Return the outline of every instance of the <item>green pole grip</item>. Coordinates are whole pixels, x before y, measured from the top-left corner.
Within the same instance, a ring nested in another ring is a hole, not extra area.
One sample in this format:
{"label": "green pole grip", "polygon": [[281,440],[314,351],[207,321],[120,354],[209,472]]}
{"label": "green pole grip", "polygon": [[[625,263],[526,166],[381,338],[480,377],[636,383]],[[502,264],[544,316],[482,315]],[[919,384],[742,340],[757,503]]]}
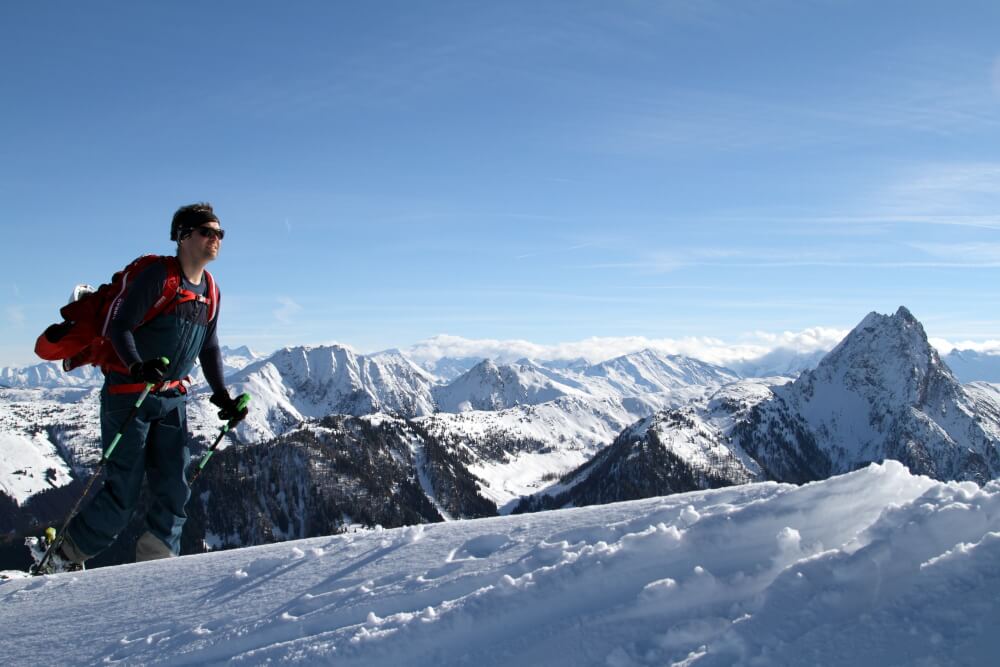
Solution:
{"label": "green pole grip", "polygon": [[[216,450],[223,436],[231,430],[232,424],[228,423],[221,427],[219,437],[208,449],[200,461],[197,467],[199,473],[206,465]],[[249,404],[251,397],[248,393],[243,393],[237,399],[237,409],[242,410]]]}
{"label": "green pole grip", "polygon": [[209,449],[203,457],[198,466],[199,471],[204,468],[214,452],[214,449]]}

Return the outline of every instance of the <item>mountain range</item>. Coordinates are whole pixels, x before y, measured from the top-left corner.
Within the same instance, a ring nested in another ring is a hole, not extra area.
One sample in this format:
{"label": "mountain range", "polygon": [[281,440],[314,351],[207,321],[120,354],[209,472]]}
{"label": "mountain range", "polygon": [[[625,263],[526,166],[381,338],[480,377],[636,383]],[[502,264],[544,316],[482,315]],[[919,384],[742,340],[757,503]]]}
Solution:
{"label": "mountain range", "polygon": [[[248,350],[227,350],[228,380],[235,391],[253,395],[251,414],[235,431],[236,444],[220,452],[206,470],[191,506],[184,549],[194,551],[330,533],[356,525],[394,525],[600,503],[765,480],[805,483],[891,457],[932,478],[982,481],[1000,475],[1000,389],[986,382],[962,385],[927,340],[921,324],[903,307],[892,316],[872,313],[814,367],[791,377],[747,378],[730,369],[646,350],[599,363],[522,360],[508,365],[485,360],[438,365],[465,371],[446,381],[395,350],[362,356],[343,346],[288,347],[262,359]],[[99,457],[96,388],[0,389],[0,492],[0,530],[24,531],[35,522],[47,522]],[[214,409],[203,390],[192,393],[188,411],[196,454],[219,431]]]}

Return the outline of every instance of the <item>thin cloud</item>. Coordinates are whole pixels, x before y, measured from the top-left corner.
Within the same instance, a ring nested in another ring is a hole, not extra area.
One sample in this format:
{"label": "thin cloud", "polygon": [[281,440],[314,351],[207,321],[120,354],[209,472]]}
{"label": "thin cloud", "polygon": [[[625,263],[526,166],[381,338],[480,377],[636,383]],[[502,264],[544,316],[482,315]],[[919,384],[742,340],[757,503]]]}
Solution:
{"label": "thin cloud", "polygon": [[1000,243],[971,242],[969,243],[909,243],[910,246],[929,255],[947,260],[950,262],[978,266],[985,264],[995,265],[1000,264]]}
{"label": "thin cloud", "polygon": [[973,224],[994,229],[1000,228],[1000,223],[996,211],[1000,204],[1000,162],[968,162],[931,164],[908,170],[900,175],[884,191],[877,194],[877,199],[882,203],[880,207],[887,215],[898,217],[914,211],[921,211],[923,215],[915,218],[914,222],[953,220],[957,223]]}
{"label": "thin cloud", "polygon": [[8,323],[14,326],[19,327],[25,324],[27,318],[22,306],[15,305],[6,307],[5,312]]}
{"label": "thin cloud", "polygon": [[289,297],[278,297],[279,307],[272,312],[275,319],[282,324],[290,324],[294,318],[296,314],[300,312],[302,308],[299,304]]}
{"label": "thin cloud", "polygon": [[530,252],[517,255],[514,258],[518,260],[563,254],[573,252],[579,250],[596,246],[596,243],[581,243],[561,248],[554,248]]}

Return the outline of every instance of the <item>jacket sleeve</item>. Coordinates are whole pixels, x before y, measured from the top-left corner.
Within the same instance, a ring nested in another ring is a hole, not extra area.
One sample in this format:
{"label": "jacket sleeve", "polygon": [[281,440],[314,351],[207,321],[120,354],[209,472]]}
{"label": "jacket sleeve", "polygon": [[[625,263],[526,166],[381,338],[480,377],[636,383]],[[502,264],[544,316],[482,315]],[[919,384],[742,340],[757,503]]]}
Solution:
{"label": "jacket sleeve", "polygon": [[148,266],[134,278],[124,298],[113,305],[113,309],[108,329],[109,338],[117,354],[126,367],[143,360],[139,355],[132,331],[141,324],[143,319],[162,294],[167,275],[166,268],[159,262]]}

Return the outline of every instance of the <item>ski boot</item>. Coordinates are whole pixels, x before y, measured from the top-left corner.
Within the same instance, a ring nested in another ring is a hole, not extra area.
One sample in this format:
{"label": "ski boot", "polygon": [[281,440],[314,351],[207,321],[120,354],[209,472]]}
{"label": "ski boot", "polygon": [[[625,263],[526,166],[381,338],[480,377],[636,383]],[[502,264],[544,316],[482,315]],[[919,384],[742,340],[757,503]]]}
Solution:
{"label": "ski boot", "polygon": [[29,537],[25,539],[25,543],[29,550],[34,562],[30,569],[31,574],[44,575],[66,572],[77,572],[85,569],[83,564],[74,562],[63,555],[61,548],[57,548],[49,557],[43,568],[38,568],[50,546],[56,540],[56,530],[49,526],[42,537]]}

